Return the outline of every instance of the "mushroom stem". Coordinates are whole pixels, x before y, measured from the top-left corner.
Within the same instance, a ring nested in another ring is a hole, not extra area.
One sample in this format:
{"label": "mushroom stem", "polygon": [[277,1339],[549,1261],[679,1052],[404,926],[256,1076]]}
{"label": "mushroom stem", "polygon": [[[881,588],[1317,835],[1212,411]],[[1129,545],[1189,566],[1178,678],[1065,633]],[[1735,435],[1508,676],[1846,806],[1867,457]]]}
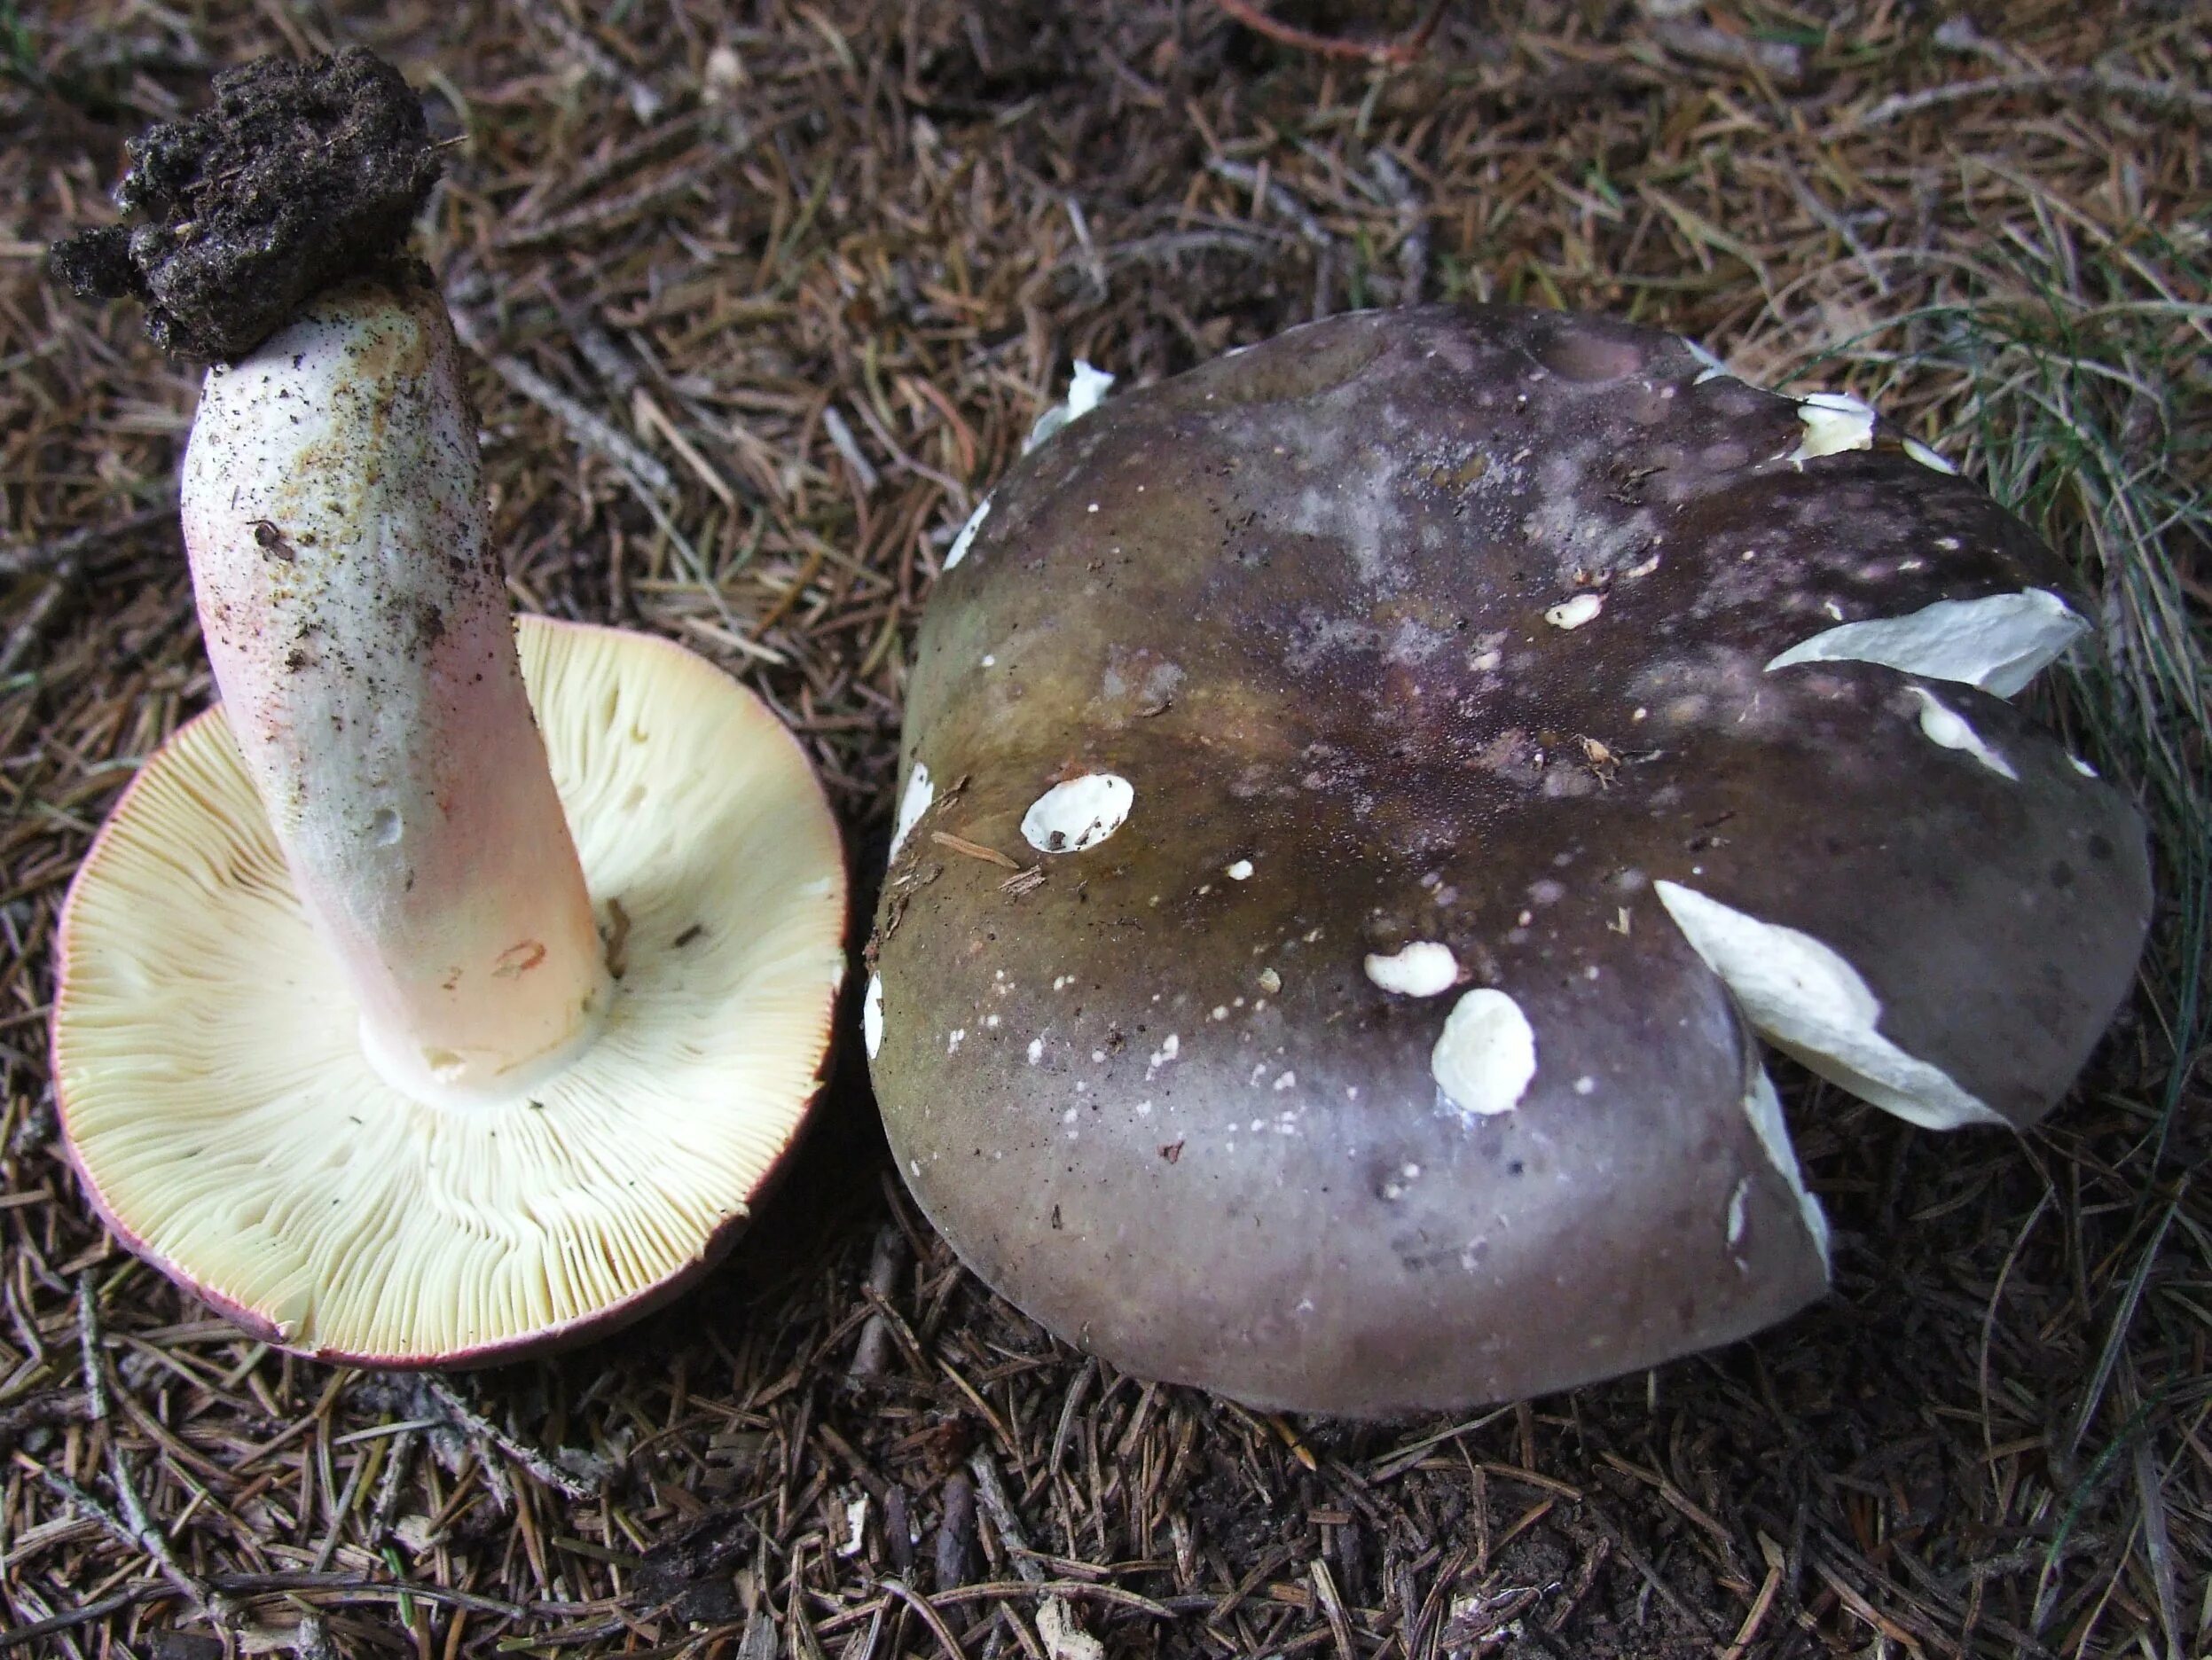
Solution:
{"label": "mushroom stem", "polygon": [[345,971],[359,1006],[364,1046],[386,1080],[419,1099],[455,1103],[509,1096],[557,1069],[594,1036],[612,988],[585,884],[523,685],[499,560],[489,547],[474,412],[450,320],[427,278],[404,275],[357,280],[323,294],[244,359],[209,370],[184,459],[181,512],[204,636],[230,722],[306,910]]}

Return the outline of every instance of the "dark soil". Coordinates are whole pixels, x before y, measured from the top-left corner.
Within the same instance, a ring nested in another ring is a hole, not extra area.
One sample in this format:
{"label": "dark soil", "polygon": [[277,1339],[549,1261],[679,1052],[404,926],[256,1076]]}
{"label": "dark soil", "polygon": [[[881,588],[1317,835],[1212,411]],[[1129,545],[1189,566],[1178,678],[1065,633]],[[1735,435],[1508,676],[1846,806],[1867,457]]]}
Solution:
{"label": "dark soil", "polygon": [[302,62],[269,57],[215,77],[213,103],[186,119],[158,124],[127,146],[130,167],[114,193],[120,208],[151,223],[96,229],[55,245],[53,270],[85,299],[138,298],[145,304],[147,333],[165,353],[212,361],[239,358],[280,325],[315,292],[396,256],[440,168],[420,103],[396,69],[358,47]]}

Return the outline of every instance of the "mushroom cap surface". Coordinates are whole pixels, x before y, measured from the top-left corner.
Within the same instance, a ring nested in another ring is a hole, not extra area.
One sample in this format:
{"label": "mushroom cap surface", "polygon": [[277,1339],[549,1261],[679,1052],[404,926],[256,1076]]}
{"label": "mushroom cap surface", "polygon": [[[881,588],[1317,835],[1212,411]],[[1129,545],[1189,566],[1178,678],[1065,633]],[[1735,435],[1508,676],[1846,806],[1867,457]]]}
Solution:
{"label": "mushroom cap surface", "polygon": [[895,1155],[921,1205],[980,1276],[1050,1328],[1125,1369],[1276,1407],[1370,1415],[1520,1397],[1619,1374],[1749,1334],[1813,1300],[1826,1285],[1826,1227],[1801,1184],[1753,1030],[1878,1104],[1927,1124],[2030,1123],[2063,1092],[2127,991],[2149,913],[2145,837],[2131,807],[2004,699],[2088,627],[2062,566],[1980,489],[1926,463],[1863,404],[1776,396],[1728,377],[1675,336],[1557,312],[1435,307],[1315,324],[1085,413],[1036,450],[992,494],[924,616],[908,702],[898,837],[877,919],[870,1062]]}
{"label": "mushroom cap surface", "polygon": [[600,1038],[564,1071],[512,1099],[459,1108],[423,1105],[388,1085],[365,1058],[349,989],[295,899],[284,861],[218,707],[181,729],[143,767],[89,854],[65,908],[52,1038],[61,1129],[84,1188],[119,1238],[152,1264],[267,1341],[319,1358],[378,1366],[455,1366],[512,1359],[642,1314],[704,1272],[733,1241],[756,1193],[791,1145],[820,1083],[843,961],[847,884],[838,830],[801,748],[758,699],[693,653],[651,637],[525,617],[517,643],[553,772],[620,981]]}

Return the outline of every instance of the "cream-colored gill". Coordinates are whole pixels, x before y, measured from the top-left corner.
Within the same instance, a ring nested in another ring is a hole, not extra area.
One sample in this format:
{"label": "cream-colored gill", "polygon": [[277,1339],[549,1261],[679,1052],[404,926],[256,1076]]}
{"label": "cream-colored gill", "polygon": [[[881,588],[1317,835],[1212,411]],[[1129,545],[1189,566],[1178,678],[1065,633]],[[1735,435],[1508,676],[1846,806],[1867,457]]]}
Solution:
{"label": "cream-colored gill", "polygon": [[275,1327],[285,1343],[334,1356],[414,1363],[477,1356],[586,1324],[682,1274],[737,1219],[789,1142],[816,1088],[843,959],[844,875],[837,834],[801,750],[760,703],[702,661],[656,639],[527,620],[520,641],[559,793],[602,918],[622,917],[622,968],[599,1039],[542,1086],[503,1100],[441,1105],[394,1087],[364,1055],[346,978],[291,893],[281,855],[223,719],[211,716],[179,734],[148,765],[89,861],[71,904],[55,1054],[65,1125],[80,1164],[107,1215],[180,1277]]}

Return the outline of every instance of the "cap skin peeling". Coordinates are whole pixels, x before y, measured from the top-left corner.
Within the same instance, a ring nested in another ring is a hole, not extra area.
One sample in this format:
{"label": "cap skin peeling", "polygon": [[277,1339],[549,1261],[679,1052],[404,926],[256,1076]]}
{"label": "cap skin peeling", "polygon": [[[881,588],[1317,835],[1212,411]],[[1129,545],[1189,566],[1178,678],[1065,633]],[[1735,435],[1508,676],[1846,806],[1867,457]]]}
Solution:
{"label": "cap skin peeling", "polygon": [[[1202,1386],[1258,1407],[1375,1417],[1529,1398],[1737,1340],[1824,1295],[1824,1232],[1765,1086],[1742,972],[1726,983],[1649,894],[1662,881],[1727,901],[1768,959],[1800,937],[1826,978],[1810,991],[1769,967],[1779,1005],[1828,1012],[1810,1036],[1929,1121],[2033,1123],[2057,1102],[2129,989],[2150,908],[2143,828],[2125,797],[2077,773],[2034,716],[1970,685],[1929,685],[2017,780],[1931,743],[1897,669],[1851,659],[1761,669],[1834,625],[2037,590],[2088,615],[2064,566],[1973,484],[1915,462],[1891,437],[1790,465],[1810,432],[1800,404],[1706,367],[1675,337],[1555,310],[1438,306],[1330,319],[1109,400],[994,483],[989,550],[932,593],[914,641],[901,762],[961,780],[960,836],[1027,862],[902,858],[878,908],[875,965],[899,1018],[876,1038],[868,1065],[893,1155],[919,1206],[976,1276],[1060,1337],[1128,1376]],[[1133,783],[1144,810],[1097,803],[1104,776]]]}
{"label": "cap skin peeling", "polygon": [[1965,719],[1943,704],[1923,686],[1907,687],[1918,704],[1918,724],[1923,733],[1940,747],[1965,753],[1999,776],[2016,782],[2020,775],[2011,763],[1989,748]]}
{"label": "cap skin peeling", "polygon": [[1701,386],[1714,379],[1737,378],[1723,360],[1699,341],[1683,336],[1682,342],[1701,367],[1690,383],[1693,387]]}
{"label": "cap skin peeling", "polygon": [[1450,947],[1436,942],[1416,941],[1389,955],[1370,953],[1364,958],[1363,969],[1369,980],[1385,991],[1405,997],[1429,998],[1448,990],[1458,981],[1461,967]]}
{"label": "cap skin peeling", "polygon": [[1937,1069],[1906,1053],[1877,1031],[1882,1006],[1855,968],[1825,944],[1797,930],[1760,921],[1680,884],[1663,881],[1653,884],[1657,896],[1691,945],[1728,986],[1761,1036],[1855,1095],[1926,1129],[1949,1130],[1973,1124],[2003,1124],[2007,1121]]}
{"label": "cap skin peeling", "polygon": [[1128,780],[1114,773],[1091,773],[1058,783],[1034,802],[1022,819],[1021,833],[1036,850],[1052,855],[1084,852],[1114,834],[1126,819],[1133,805],[1134,791]]}
{"label": "cap skin peeling", "polygon": [[935,790],[927,764],[915,760],[901,795],[886,863],[895,863],[912,832],[934,804]]}
{"label": "cap skin peeling", "polygon": [[1957,475],[1957,468],[1936,450],[1918,440],[1907,436],[1902,442],[1903,451],[1912,459],[1923,466],[1947,475]]}
{"label": "cap skin peeling", "polygon": [[2088,631],[2089,622],[2055,593],[2041,588],[1976,599],[1938,600],[1909,615],[1844,623],[1820,632],[1769,660],[1768,672],[1810,662],[1865,662],[1929,678],[1961,682],[2004,698],[2014,697]]}
{"label": "cap skin peeling", "polygon": [[1463,1113],[1487,1116],[1510,1112],[1520,1103],[1538,1069],[1535,1035],[1521,1008],[1508,993],[1491,988],[1479,988],[1464,994],[1454,1006],[1432,1052],[1431,1071],[1445,1100]]}
{"label": "cap skin peeling", "polygon": [[[1805,1186],[1777,1091],[1764,1067],[1756,1067],[1744,1101],[1744,1110],[1771,1165],[1782,1178],[1797,1202],[1799,1215],[1826,1272],[1832,1257],[1831,1231],[1822,1206]],[[1731,1199],[1730,1243],[1738,1242],[1742,1234],[1737,1224],[1739,1215]]]}
{"label": "cap skin peeling", "polygon": [[1074,364],[1070,387],[1064,401],[1040,414],[1024,440],[1022,454],[1027,455],[1072,422],[1089,413],[1099,405],[1115,381],[1117,376],[1097,369],[1079,358]]}
{"label": "cap skin peeling", "polygon": [[991,500],[987,496],[974,510],[961,527],[947,552],[941,568],[943,572],[949,573],[961,563],[968,554],[991,509]]}
{"label": "cap skin peeling", "polygon": [[1785,458],[1799,468],[1808,460],[1848,451],[1872,448],[1877,413],[1871,407],[1847,395],[1816,393],[1800,400],[1797,411],[1805,429],[1803,439]]}

